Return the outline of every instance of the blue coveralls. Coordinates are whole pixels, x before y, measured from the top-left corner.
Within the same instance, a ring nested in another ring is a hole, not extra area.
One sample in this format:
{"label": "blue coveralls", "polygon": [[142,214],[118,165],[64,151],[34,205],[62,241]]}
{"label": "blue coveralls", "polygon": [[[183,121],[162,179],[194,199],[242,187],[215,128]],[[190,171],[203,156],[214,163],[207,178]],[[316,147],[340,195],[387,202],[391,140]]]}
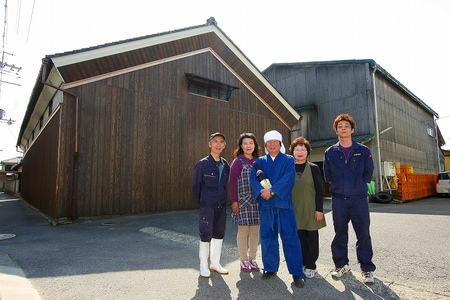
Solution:
{"label": "blue coveralls", "polygon": [[271,190],[276,193],[271,199],[267,200],[263,199],[260,195],[261,186],[255,174],[255,168],[252,168],[250,176],[250,182],[255,199],[258,201],[260,213],[260,234],[262,254],[262,259],[265,272],[277,272],[279,267],[280,260],[278,238],[278,233],[282,241],[284,254],[289,272],[291,275],[304,277],[301,246],[297,231],[295,212],[293,208],[291,191],[295,182],[295,161],[293,157],[279,152],[274,161],[269,155],[260,157],[256,160],[256,164],[263,170],[269,179],[272,185]]}
{"label": "blue coveralls", "polygon": [[199,205],[199,230],[201,242],[210,242],[212,238],[217,239],[224,239],[226,224],[226,204],[228,197],[227,186],[230,170],[229,163],[222,157],[219,165],[210,154],[196,163],[194,170],[192,181],[193,191]]}
{"label": "blue coveralls", "polygon": [[368,147],[357,142],[353,141],[352,146],[347,158],[344,153],[340,148],[339,142],[331,146],[325,151],[323,164],[325,181],[330,183],[330,190],[332,198],[332,212],[335,234],[331,247],[333,260],[336,267],[341,267],[348,264],[348,223],[351,221],[357,238],[356,247],[357,258],[362,271],[374,271],[376,267],[372,261],[373,253],[371,239],[369,229],[370,223],[370,219],[367,194],[367,183],[371,181],[374,168],[372,156]]}

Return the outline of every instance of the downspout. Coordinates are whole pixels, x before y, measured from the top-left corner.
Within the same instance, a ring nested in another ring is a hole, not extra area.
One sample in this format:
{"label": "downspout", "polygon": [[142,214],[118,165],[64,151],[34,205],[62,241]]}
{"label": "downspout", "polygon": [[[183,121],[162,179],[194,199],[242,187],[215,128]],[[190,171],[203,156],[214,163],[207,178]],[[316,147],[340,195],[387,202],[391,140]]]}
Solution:
{"label": "downspout", "polygon": [[438,172],[441,172],[440,157],[440,152],[441,152],[439,147],[439,143],[438,139],[439,139],[438,135],[438,131],[437,128],[438,128],[436,120],[433,116],[433,119],[435,130],[436,139],[437,153]]}
{"label": "downspout", "polygon": [[383,190],[383,184],[382,169],[381,160],[380,141],[380,137],[378,121],[378,111],[377,104],[376,87],[375,74],[377,70],[376,68],[377,66],[375,63],[372,74],[373,90],[374,103],[375,123],[375,127],[376,137],[377,145],[376,143],[378,161],[379,173],[379,191],[382,192]]}
{"label": "downspout", "polygon": [[44,58],[42,61],[43,69],[42,74],[42,78],[41,82],[43,84],[60,91],[71,96],[75,98],[75,118],[74,147],[74,151],[72,175],[72,186],[71,193],[70,212],[69,219],[73,221],[77,219],[77,193],[78,171],[78,150],[79,134],[78,130],[79,116],[79,100],[78,96],[63,89],[45,81],[45,77],[47,73],[47,66],[50,59]]}

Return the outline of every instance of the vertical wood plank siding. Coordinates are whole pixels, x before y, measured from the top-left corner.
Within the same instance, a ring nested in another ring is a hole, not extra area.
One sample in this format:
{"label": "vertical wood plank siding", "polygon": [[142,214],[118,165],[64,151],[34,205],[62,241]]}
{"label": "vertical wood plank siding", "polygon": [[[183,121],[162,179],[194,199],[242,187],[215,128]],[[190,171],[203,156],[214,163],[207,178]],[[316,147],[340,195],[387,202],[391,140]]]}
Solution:
{"label": "vertical wood plank siding", "polygon": [[57,164],[54,163],[58,156],[58,149],[60,113],[59,110],[47,124],[27,154],[23,159],[23,171],[21,179],[21,196],[29,203],[49,215],[55,218],[59,218],[58,203],[56,195],[57,187]]}
{"label": "vertical wood plank siding", "polygon": [[[191,189],[192,174],[195,163],[201,158],[209,154],[208,139],[210,133],[221,130],[227,137],[227,145],[223,156],[231,163],[238,136],[243,132],[254,132],[263,148],[263,135],[267,130],[278,129],[286,139],[284,144],[288,145],[289,130],[227,69],[210,52],[200,54],[83,85],[70,90],[80,98],[80,114],[79,176],[77,188],[78,201],[77,207],[78,217],[87,217],[175,210],[197,208]],[[188,94],[185,73],[192,73],[238,87],[228,102]],[[65,140],[61,145],[61,152],[70,153],[71,144]],[[71,181],[60,178],[60,185],[68,189]],[[67,139],[71,136],[72,126],[62,126],[66,131]],[[73,116],[66,113],[63,121],[71,124]],[[61,199],[67,202],[71,198],[61,192]],[[70,174],[71,167],[67,164],[67,170],[61,173]]]}
{"label": "vertical wood plank siding", "polygon": [[[288,109],[282,105],[278,98],[272,94],[237,56],[214,32],[191,36],[168,42],[113,55],[59,67],[58,69],[67,84],[68,83],[136,66],[150,62],[159,60],[207,48],[210,48],[220,56],[225,62],[229,66],[242,78],[271,106],[275,109],[282,119],[286,120],[287,124],[296,124],[297,121]],[[215,69],[204,71],[204,76],[208,78],[217,77]],[[194,69],[193,73],[197,74]]]}

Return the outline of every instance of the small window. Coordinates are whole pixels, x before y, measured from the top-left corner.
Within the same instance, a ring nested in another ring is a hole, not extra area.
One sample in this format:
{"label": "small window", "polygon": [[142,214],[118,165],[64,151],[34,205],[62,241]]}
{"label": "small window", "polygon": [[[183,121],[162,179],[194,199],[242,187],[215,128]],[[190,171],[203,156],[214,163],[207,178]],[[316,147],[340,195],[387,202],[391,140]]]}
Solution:
{"label": "small window", "polygon": [[433,133],[433,129],[429,127],[427,127],[427,134],[432,137],[434,137]]}
{"label": "small window", "polygon": [[230,97],[233,90],[238,89],[238,87],[231,86],[226,84],[215,81],[205,78],[194,75],[195,74],[186,73],[188,81],[188,92],[195,94],[214,98],[228,101]]}

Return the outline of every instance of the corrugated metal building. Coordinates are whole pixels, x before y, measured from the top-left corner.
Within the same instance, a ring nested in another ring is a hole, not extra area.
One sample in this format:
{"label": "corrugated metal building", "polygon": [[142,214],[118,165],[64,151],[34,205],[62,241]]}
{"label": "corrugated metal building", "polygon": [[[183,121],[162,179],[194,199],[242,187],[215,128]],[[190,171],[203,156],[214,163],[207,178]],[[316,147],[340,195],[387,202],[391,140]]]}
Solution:
{"label": "corrugated metal building", "polygon": [[376,167],[374,176],[377,186],[381,189],[383,162],[398,162],[412,166],[415,173],[436,174],[443,169],[444,160],[440,147],[444,142],[434,119],[440,116],[372,59],[362,60],[330,61],[298,63],[275,63],[262,72],[274,86],[301,115],[301,121],[293,130],[291,138],[303,136],[310,140],[313,148],[311,160],[322,164],[323,154],[327,147],[338,141],[332,126],[334,119],[338,114],[347,113],[353,116],[357,123],[354,139],[367,145],[371,149]]}

